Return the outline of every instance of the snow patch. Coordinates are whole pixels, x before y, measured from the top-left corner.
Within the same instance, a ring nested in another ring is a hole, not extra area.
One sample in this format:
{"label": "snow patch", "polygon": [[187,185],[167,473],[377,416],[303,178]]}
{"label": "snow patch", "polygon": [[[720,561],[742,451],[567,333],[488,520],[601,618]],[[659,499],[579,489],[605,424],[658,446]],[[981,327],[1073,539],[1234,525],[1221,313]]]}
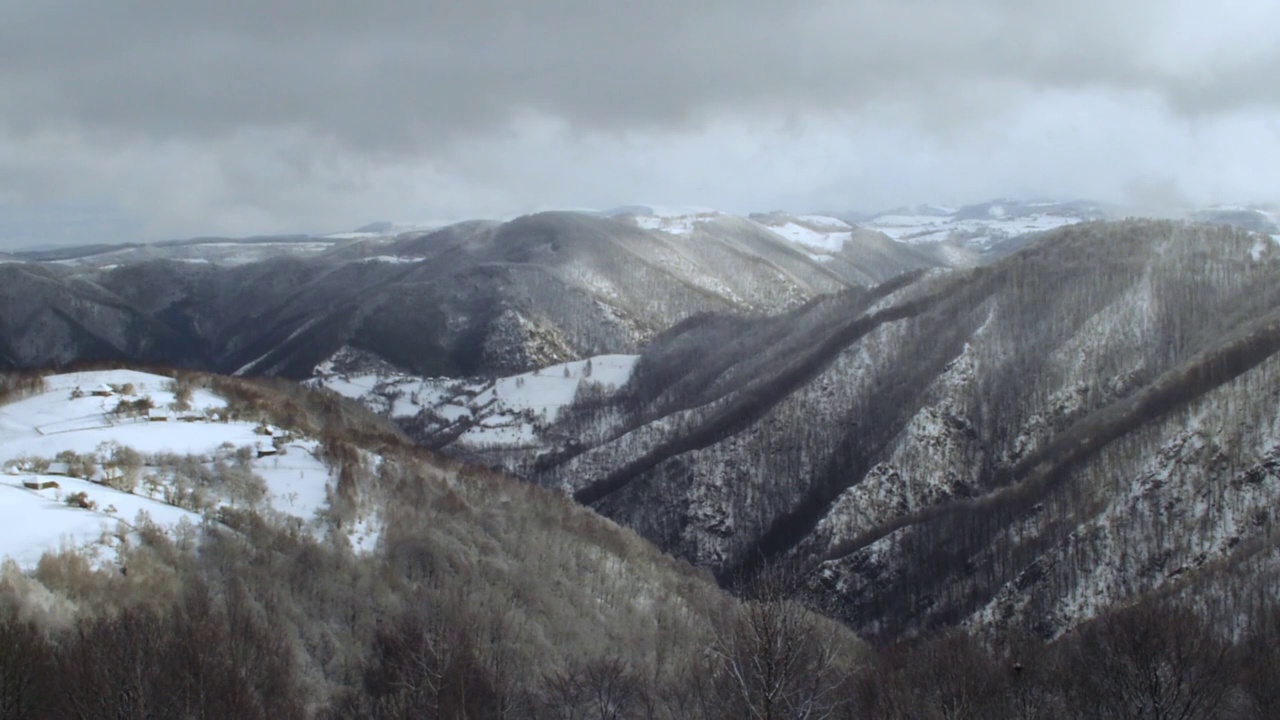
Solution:
{"label": "snow patch", "polygon": [[721,215],[717,211],[709,210],[684,213],[669,212],[671,208],[663,208],[664,212],[655,211],[653,215],[649,216],[638,215],[633,217],[634,224],[644,229],[654,230],[676,235],[686,235],[692,233],[697,225],[713,220]]}
{"label": "snow patch", "polygon": [[847,230],[836,232],[825,232],[791,222],[779,226],[764,226],[790,242],[809,248],[819,249],[831,253],[837,253],[841,251],[846,243],[852,236],[851,231]]}
{"label": "snow patch", "polygon": [[424,261],[426,258],[420,257],[379,255],[377,256],[372,256],[359,259],[357,262],[362,263],[408,264],[412,264]]}
{"label": "snow patch", "polygon": [[403,374],[375,373],[353,376],[320,373],[325,364],[317,368],[317,377],[310,382],[362,402],[376,411],[397,419],[428,417],[439,431],[461,431],[456,442],[475,447],[538,445],[540,429],[558,419],[563,409],[573,404],[575,398],[589,386],[592,391],[606,393],[614,391],[627,383],[639,357],[634,355],[602,355],[587,359],[558,364],[530,372],[494,380],[467,381],[448,378],[420,378]]}

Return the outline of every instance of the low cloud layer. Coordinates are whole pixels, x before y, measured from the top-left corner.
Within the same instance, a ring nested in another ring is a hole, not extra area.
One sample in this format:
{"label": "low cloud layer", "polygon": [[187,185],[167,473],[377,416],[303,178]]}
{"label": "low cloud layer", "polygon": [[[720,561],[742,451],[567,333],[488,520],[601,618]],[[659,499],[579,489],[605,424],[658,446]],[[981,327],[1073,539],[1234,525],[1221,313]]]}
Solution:
{"label": "low cloud layer", "polygon": [[1264,0],[1207,3],[1190,0],[888,0],[599,3],[584,0],[354,3],[270,0],[191,4],[141,0],[108,3],[0,0],[0,243],[38,242],[53,207],[94,209],[111,232],[134,232],[142,239],[195,234],[331,230],[370,220],[507,214],[544,206],[594,206],[638,202],[710,203],[731,210],[871,207],[917,201],[963,202],[994,194],[1082,195],[1147,202],[1155,187],[1192,202],[1280,198],[1272,169],[1280,158],[1280,47],[1269,36],[1280,23],[1280,6]]}

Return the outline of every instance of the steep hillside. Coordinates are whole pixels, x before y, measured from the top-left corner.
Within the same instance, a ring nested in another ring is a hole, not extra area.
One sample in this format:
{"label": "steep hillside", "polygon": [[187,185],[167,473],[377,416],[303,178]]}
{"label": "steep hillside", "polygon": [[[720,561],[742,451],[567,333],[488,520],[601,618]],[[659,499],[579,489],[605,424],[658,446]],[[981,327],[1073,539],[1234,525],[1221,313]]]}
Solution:
{"label": "steep hillside", "polygon": [[[1234,582],[1257,584],[1274,572],[1270,509],[1280,491],[1276,468],[1280,254],[1272,239],[1241,230],[1153,221],[1083,224],[1058,230],[997,264],[975,270],[908,275],[871,293],[853,290],[816,300],[774,319],[698,316],[662,334],[643,352],[626,386],[616,393],[592,393],[545,427],[534,450],[491,447],[487,456],[539,484],[561,488],[669,550],[728,577],[750,572],[760,558],[786,558],[813,568],[815,581],[839,598],[854,627],[872,636],[891,636],[940,624],[1015,625],[1051,635],[1112,604],[1149,592],[1195,588],[1204,603],[1226,603],[1238,595]],[[1259,570],[1239,575],[1229,570],[1246,562]]]}
{"label": "steep hillside", "polygon": [[196,356],[194,349],[186,347],[183,333],[99,285],[74,275],[65,268],[28,263],[0,263],[0,368],[25,368],[67,363],[86,358],[105,360],[145,358],[153,362],[182,363]]}

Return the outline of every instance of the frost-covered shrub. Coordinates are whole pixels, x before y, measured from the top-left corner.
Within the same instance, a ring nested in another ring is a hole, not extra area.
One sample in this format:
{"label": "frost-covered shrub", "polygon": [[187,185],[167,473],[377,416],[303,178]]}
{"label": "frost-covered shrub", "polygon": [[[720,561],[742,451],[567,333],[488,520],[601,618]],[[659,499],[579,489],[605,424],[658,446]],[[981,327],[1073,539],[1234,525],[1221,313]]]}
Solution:
{"label": "frost-covered shrub", "polygon": [[65,502],[68,506],[77,507],[88,510],[95,510],[97,507],[97,503],[88,497],[87,493],[83,491],[70,494],[65,498]]}
{"label": "frost-covered shrub", "polygon": [[111,487],[122,491],[131,493],[137,488],[144,462],[143,456],[135,450],[115,442],[101,444],[98,448],[99,456],[104,458],[103,463],[104,474],[103,483]]}
{"label": "frost-covered shrub", "polygon": [[132,400],[121,398],[112,412],[117,415],[134,416],[142,416],[156,407],[153,401],[149,396],[143,396]]}
{"label": "frost-covered shrub", "polygon": [[86,479],[91,479],[97,471],[97,458],[92,454],[83,454],[77,453],[73,450],[68,449],[57,454],[54,459],[58,462],[66,463],[68,467],[68,476]]}
{"label": "frost-covered shrub", "polygon": [[179,377],[170,382],[168,388],[174,394],[174,400],[169,404],[169,408],[175,411],[182,412],[189,411],[192,407],[192,402],[194,389],[189,380]]}

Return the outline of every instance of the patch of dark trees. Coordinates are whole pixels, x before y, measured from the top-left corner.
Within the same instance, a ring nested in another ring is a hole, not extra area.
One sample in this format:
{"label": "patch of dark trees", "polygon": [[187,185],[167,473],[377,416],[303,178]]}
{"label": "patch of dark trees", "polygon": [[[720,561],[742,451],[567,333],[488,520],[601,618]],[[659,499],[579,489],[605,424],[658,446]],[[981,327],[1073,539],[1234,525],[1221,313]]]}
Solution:
{"label": "patch of dark trees", "polygon": [[7,613],[0,617],[0,718],[449,718],[599,718],[613,720],[852,718],[920,719],[1039,718],[1243,719],[1280,717],[1280,616],[1273,611],[1254,617],[1233,641],[1195,614],[1173,605],[1146,602],[1097,619],[1050,644],[1022,637],[1002,637],[989,644],[956,632],[872,649],[853,659],[815,651],[822,644],[785,604],[763,603],[743,620],[724,645],[718,639],[704,656],[667,659],[689,666],[679,687],[652,685],[623,647],[534,678],[516,677],[478,653],[468,625],[413,612],[387,619],[374,634],[362,667],[350,689],[325,698],[311,695],[284,631],[236,592],[216,595],[197,584],[167,611],[128,609],[49,631]]}

